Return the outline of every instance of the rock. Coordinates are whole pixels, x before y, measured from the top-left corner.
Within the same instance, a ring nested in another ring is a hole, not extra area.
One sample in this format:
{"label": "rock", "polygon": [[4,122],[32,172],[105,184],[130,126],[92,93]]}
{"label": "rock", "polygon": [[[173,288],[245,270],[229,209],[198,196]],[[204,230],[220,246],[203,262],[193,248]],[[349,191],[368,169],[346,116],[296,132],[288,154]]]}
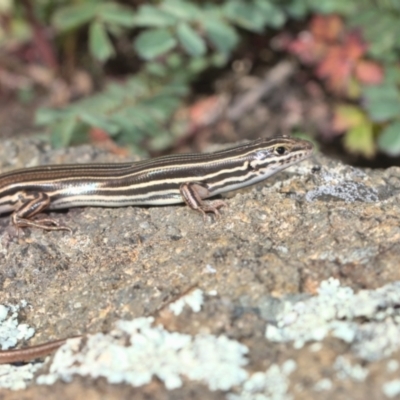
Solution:
{"label": "rock", "polygon": [[[69,226],[73,232],[44,232],[38,229],[26,229],[17,237],[10,237],[8,216],[0,218],[0,304],[16,305],[25,300],[29,305],[21,311],[20,319],[37,330],[29,345],[78,334],[93,335],[103,332],[112,346],[129,344],[127,332],[118,330],[119,320],[132,320],[151,316],[165,330],[148,331],[143,340],[155,335],[171,345],[171,351],[182,352],[182,341],[193,343],[205,337],[198,354],[206,356],[208,350],[222,339],[228,355],[246,346],[247,350],[228,362],[232,369],[228,376],[237,376],[237,380],[227,382],[218,377],[216,370],[227,363],[212,351],[215,360],[203,360],[205,366],[215,365],[213,385],[204,374],[195,379],[193,370],[185,375],[178,371],[172,386],[182,378],[182,385],[167,390],[162,375],[141,386],[110,382],[108,375],[101,379],[75,376],[67,386],[59,380],[52,386],[41,386],[32,382],[25,391],[26,398],[42,398],[50,395],[71,398],[82,396],[117,398],[216,398],[250,398],[257,393],[269,398],[320,398],[329,394],[330,398],[376,399],[394,391],[387,384],[396,379],[396,371],[386,365],[400,362],[397,344],[390,343],[390,352],[373,359],[365,358],[359,348],[370,343],[365,335],[354,339],[348,327],[363,327],[373,322],[376,329],[390,326],[392,336],[400,333],[397,298],[391,302],[383,287],[400,281],[398,262],[400,255],[400,168],[372,170],[354,168],[316,154],[312,159],[292,167],[260,184],[229,195],[221,219],[204,222],[202,216],[183,205],[164,207],[131,207],[110,209],[89,207],[50,213],[52,217]],[[105,162],[124,160],[89,146],[60,150],[51,150],[39,140],[5,140],[0,150],[0,165],[2,170],[48,163]],[[332,290],[333,304],[328,326],[321,322],[322,335],[316,334],[295,349],[296,338],[285,341],[266,338],[266,327],[290,323],[314,307],[320,319],[323,308],[310,301],[321,295],[321,288],[329,278],[335,278],[337,290]],[[343,293],[362,291],[368,312],[354,317],[337,312],[344,304]],[[339,336],[332,333],[332,321],[345,321]],[[180,313],[175,313],[169,304],[182,298],[189,300],[179,305]],[[164,346],[160,360],[165,362],[167,374],[171,369]],[[378,295],[381,302],[376,310],[367,307]],[[21,398],[21,392],[9,392],[5,399]],[[114,382],[126,382],[122,378],[111,371]],[[201,291],[201,297],[187,297],[196,289]],[[47,374],[46,365],[36,373],[39,377]],[[276,388],[271,392],[271,381],[276,382]],[[170,337],[167,331],[180,333]],[[89,346],[88,338],[80,346]]]}

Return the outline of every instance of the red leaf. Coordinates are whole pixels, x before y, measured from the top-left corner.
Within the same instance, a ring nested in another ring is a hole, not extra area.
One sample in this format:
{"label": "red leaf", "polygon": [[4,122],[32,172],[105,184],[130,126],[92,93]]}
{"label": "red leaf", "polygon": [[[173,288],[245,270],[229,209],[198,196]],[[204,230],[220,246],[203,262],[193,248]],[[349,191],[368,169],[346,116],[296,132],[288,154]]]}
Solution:
{"label": "red leaf", "polygon": [[300,33],[298,37],[290,43],[287,50],[293,54],[297,55],[304,64],[314,64],[324,56],[327,50],[325,43],[316,40],[308,31],[303,31],[305,32]]}
{"label": "red leaf", "polygon": [[368,84],[380,84],[383,79],[383,68],[378,64],[374,62],[370,61],[360,60],[356,65],[355,70],[355,74],[358,80],[363,83]]}
{"label": "red leaf", "polygon": [[317,15],[312,18],[310,25],[310,30],[312,35],[318,40],[332,42],[339,40],[344,28],[343,22],[341,18],[337,15],[332,14],[325,16],[321,15]]}
{"label": "red leaf", "polygon": [[129,154],[128,150],[118,146],[112,139],[107,132],[100,128],[96,127],[90,127],[89,134],[90,142],[98,146],[106,149],[112,153],[118,155],[125,156]]}
{"label": "red leaf", "polygon": [[91,143],[92,142],[105,142],[110,140],[111,139],[108,133],[104,130],[100,128],[96,127],[91,127],[89,131],[89,135]]}
{"label": "red leaf", "polygon": [[352,72],[352,64],[346,59],[343,48],[339,46],[331,46],[326,56],[319,65],[316,71],[317,76],[327,79],[327,83],[331,89],[335,91],[340,92],[345,88],[348,82]]}
{"label": "red leaf", "polygon": [[199,100],[196,103],[192,104],[189,110],[189,118],[192,126],[197,128],[210,125],[219,117],[225,104],[225,100],[220,96],[209,96],[209,97]]}
{"label": "red leaf", "polygon": [[367,45],[363,41],[360,34],[357,32],[352,32],[347,34],[344,40],[345,57],[352,61],[358,60],[364,55],[367,50]]}

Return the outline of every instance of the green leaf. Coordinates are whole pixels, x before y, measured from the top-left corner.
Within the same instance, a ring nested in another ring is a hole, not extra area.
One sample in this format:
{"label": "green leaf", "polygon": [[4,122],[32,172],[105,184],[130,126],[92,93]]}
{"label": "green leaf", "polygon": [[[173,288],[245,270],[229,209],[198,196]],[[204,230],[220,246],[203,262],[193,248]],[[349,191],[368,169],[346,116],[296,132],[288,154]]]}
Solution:
{"label": "green leaf", "polygon": [[90,25],[89,34],[89,48],[92,55],[99,61],[104,62],[115,54],[114,48],[108,35],[105,28],[104,24],[99,21],[95,21]]}
{"label": "green leaf", "polygon": [[83,112],[79,113],[78,117],[79,117],[81,121],[85,122],[87,124],[91,127],[95,127],[99,128],[103,130],[112,136],[112,135],[116,135],[119,131],[119,126],[108,119],[107,119],[95,114],[83,111]]}
{"label": "green leaf", "polygon": [[211,43],[215,46],[217,50],[224,54],[228,54],[235,48],[239,41],[239,37],[235,29],[228,24],[220,20],[213,18],[206,18],[203,22],[206,33]]}
{"label": "green leaf", "polygon": [[286,6],[286,10],[289,15],[294,19],[300,20],[301,19],[305,18],[309,11],[309,9],[308,5],[304,2],[298,1],[294,1],[296,2],[291,3]]}
{"label": "green leaf", "polygon": [[368,27],[369,25],[373,24],[376,19],[377,13],[376,14],[376,9],[372,9],[368,8],[365,10],[361,10],[357,13],[351,16],[350,17],[348,22],[350,26],[350,27],[354,28],[362,26]]}
{"label": "green leaf", "polygon": [[192,74],[197,75],[199,74],[210,66],[210,61],[205,57],[196,57],[198,58],[193,58],[188,62],[187,69]]}
{"label": "green leaf", "polygon": [[203,56],[206,52],[206,46],[204,41],[200,35],[189,25],[185,22],[178,23],[177,32],[177,36],[180,43],[187,53],[194,57]]}
{"label": "green leaf", "polygon": [[254,6],[259,14],[263,15],[266,23],[270,26],[274,28],[280,28],[286,21],[286,16],[283,11],[282,7],[278,7],[270,2],[263,0],[254,0]]}
{"label": "green leaf", "polygon": [[385,101],[398,101],[400,97],[399,96],[399,91],[394,85],[390,84],[381,84],[383,85],[369,86],[364,87],[363,91],[363,95],[367,97],[368,100]]}
{"label": "green leaf", "polygon": [[398,58],[397,50],[399,49],[400,43],[398,39],[400,36],[400,27],[398,22],[399,16],[388,7],[383,6],[384,2],[379,2],[377,4],[382,3],[380,8],[371,4],[360,8],[357,12],[350,15],[349,22],[351,26],[362,31],[363,37],[368,44],[368,51],[369,55],[381,61],[390,62],[397,62]]}
{"label": "green leaf", "polygon": [[108,2],[99,5],[97,12],[98,17],[100,17],[102,21],[111,24],[113,24],[128,28],[133,27],[135,23],[135,14],[133,10],[120,4],[112,2]]}
{"label": "green leaf", "polygon": [[368,158],[372,157],[375,153],[376,149],[375,148],[374,136],[372,124],[367,121],[365,123],[358,125],[351,129],[345,134],[344,139],[344,145],[349,152],[356,154],[360,154]]}
{"label": "green leaf", "polygon": [[314,1],[310,3],[311,7],[310,7],[313,11],[324,14],[338,13],[339,14],[353,14],[356,9],[355,3],[347,0],[321,0],[319,1]]}
{"label": "green leaf", "polygon": [[67,146],[72,140],[75,131],[77,127],[77,120],[74,116],[70,116],[53,125],[52,130],[51,143],[54,148],[59,148]]}
{"label": "green leaf", "polygon": [[134,47],[135,49],[141,57],[148,60],[153,59],[166,53],[172,49],[177,45],[177,41],[172,35],[170,31],[166,29],[151,29],[140,33],[134,42]]}
{"label": "green leaf", "polygon": [[385,82],[389,84],[394,86],[396,85],[400,85],[400,67],[395,63],[391,64],[389,64],[385,66],[384,74]]}
{"label": "green leaf", "polygon": [[59,9],[54,14],[52,21],[56,29],[63,31],[73,30],[81,26],[86,24],[91,21],[95,17],[96,11],[96,4],[93,2],[84,3],[68,6],[66,6]]}
{"label": "green leaf", "polygon": [[38,109],[35,115],[35,124],[38,125],[45,125],[50,124],[58,120],[64,116],[65,116],[65,112],[62,110],[46,108],[43,107]]}
{"label": "green leaf", "polygon": [[254,5],[250,3],[236,0],[230,0],[225,3],[224,8],[225,15],[234,22],[243,28],[259,33],[262,32],[265,27],[266,23],[266,18],[267,16],[260,13]]}
{"label": "green leaf", "polygon": [[187,21],[198,20],[202,11],[202,10],[193,3],[188,1],[176,0],[164,0],[161,4],[161,9],[179,19]]}
{"label": "green leaf", "polygon": [[172,54],[168,56],[166,60],[166,64],[171,68],[174,69],[178,68],[182,66],[184,62],[184,59],[182,55],[177,53],[172,53]]}
{"label": "green leaf", "polygon": [[370,86],[363,88],[363,95],[365,99],[365,106],[371,119],[378,122],[386,121],[386,120],[397,117],[400,113],[400,93],[396,86],[392,84],[384,84],[377,86]]}
{"label": "green leaf", "polygon": [[217,54],[212,54],[210,58],[210,65],[211,65],[217,68],[222,68],[227,64],[229,60],[226,54],[220,53],[215,53]]}
{"label": "green leaf", "polygon": [[396,120],[389,125],[385,127],[385,128],[381,133],[378,139],[378,146],[382,151],[390,156],[400,156],[400,121]]}
{"label": "green leaf", "polygon": [[155,61],[153,62],[147,62],[145,66],[146,71],[151,74],[160,77],[164,77],[167,75],[168,71],[168,70],[165,65],[159,62]]}
{"label": "green leaf", "polygon": [[369,115],[373,121],[379,122],[383,122],[399,116],[400,114],[400,103],[391,103],[371,102],[367,107]]}
{"label": "green leaf", "polygon": [[78,101],[68,106],[63,110],[47,110],[42,113],[41,122],[50,122],[53,133],[52,141],[57,147],[87,140],[89,130],[88,127],[97,127],[106,131],[120,144],[140,145],[144,139],[155,137],[166,130],[172,115],[182,103],[182,99],[190,90],[181,70],[176,75],[167,75],[167,79],[158,79],[153,75],[142,73],[128,79],[122,84],[108,84],[102,92],[87,98]]}
{"label": "green leaf", "polygon": [[142,5],[139,9],[135,17],[135,25],[139,27],[164,27],[173,26],[177,22],[176,18],[169,14],[153,6],[147,5]]}

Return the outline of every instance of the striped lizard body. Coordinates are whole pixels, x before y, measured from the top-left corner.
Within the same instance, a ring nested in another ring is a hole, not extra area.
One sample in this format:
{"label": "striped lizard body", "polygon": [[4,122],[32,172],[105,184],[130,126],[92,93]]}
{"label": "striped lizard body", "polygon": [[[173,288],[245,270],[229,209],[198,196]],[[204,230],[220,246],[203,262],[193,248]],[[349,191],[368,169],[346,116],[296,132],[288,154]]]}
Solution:
{"label": "striped lizard body", "polygon": [[309,141],[281,136],[273,139],[260,139],[229,149],[212,153],[171,155],[138,162],[111,164],[81,164],[41,166],[17,170],[0,175],[0,214],[11,212],[12,223],[18,227],[30,226],[50,230],[69,230],[69,228],[59,225],[57,221],[49,218],[39,220],[31,219],[41,211],[83,206],[115,207],[145,205],[166,205],[186,202],[192,209],[200,211],[204,216],[208,213],[219,215],[218,209],[227,204],[220,199],[208,204],[202,201],[216,195],[260,182],[277,172],[310,156],[313,146]]}

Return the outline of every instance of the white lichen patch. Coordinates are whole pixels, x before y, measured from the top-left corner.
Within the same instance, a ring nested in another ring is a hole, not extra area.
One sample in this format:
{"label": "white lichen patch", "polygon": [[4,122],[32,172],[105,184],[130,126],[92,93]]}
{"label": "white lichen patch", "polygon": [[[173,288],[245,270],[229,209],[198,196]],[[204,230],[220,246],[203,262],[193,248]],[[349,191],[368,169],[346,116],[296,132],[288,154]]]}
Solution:
{"label": "white lichen patch", "polygon": [[397,360],[391,359],[393,360],[389,360],[386,365],[386,369],[388,373],[392,373],[396,372],[399,368],[399,362]]}
{"label": "white lichen patch", "polygon": [[6,350],[10,348],[15,347],[18,341],[31,339],[30,338],[35,334],[35,329],[26,324],[18,324],[18,312],[21,308],[26,307],[26,302],[21,302],[21,305],[0,305],[0,346],[2,350]]}
{"label": "white lichen patch", "polygon": [[349,287],[343,287],[338,280],[330,278],[329,280],[321,282],[317,295],[306,300],[295,303],[285,302],[283,309],[278,315],[275,324],[268,324],[266,330],[266,339],[277,342],[286,342],[293,341],[296,348],[302,347],[306,342],[323,340],[327,335],[331,335],[351,344],[357,355],[366,360],[376,360],[389,356],[400,347],[400,282],[394,282],[375,290],[362,290],[356,293]]}
{"label": "white lichen patch", "polygon": [[400,379],[395,379],[384,384],[382,388],[383,393],[389,398],[392,398],[398,396],[400,393]]}
{"label": "white lichen patch", "polygon": [[275,363],[264,372],[257,372],[251,375],[242,385],[240,393],[231,393],[227,395],[227,400],[289,400],[293,398],[288,392],[290,382],[289,381],[288,377],[296,368],[296,363],[292,360],[286,360],[281,367]]}
{"label": "white lichen patch", "polygon": [[[1,350],[6,350],[16,346],[17,343],[22,340],[28,340],[35,334],[35,329],[26,324],[18,324],[18,313],[20,309],[26,307],[27,303],[23,301],[20,305],[0,305],[0,346]],[[0,388],[6,389],[17,390],[26,388],[27,384],[30,383],[36,370],[42,365],[40,364],[35,365],[31,364],[18,367],[5,364],[7,365],[0,365]]]}
{"label": "white lichen patch", "polygon": [[130,321],[117,321],[116,329],[107,335],[101,334],[90,335],[83,347],[79,348],[80,339],[71,339],[61,348],[56,353],[49,369],[49,374],[39,376],[37,380],[38,384],[51,384],[60,379],[67,382],[72,380],[74,375],[87,376],[93,378],[104,377],[110,383],[126,383],[136,387],[149,383],[154,376],[163,381],[168,390],[182,386],[184,377],[189,380],[200,381],[204,383],[212,390],[228,390],[236,385],[240,385],[247,377],[247,371],[241,367],[247,364],[246,354],[248,351],[247,347],[224,336],[204,335],[199,334],[194,336],[173,332],[169,332],[161,326],[152,326],[153,318],[140,318]]}
{"label": "white lichen patch", "polygon": [[334,369],[336,370],[336,374],[339,379],[350,379],[357,382],[364,382],[367,377],[369,372],[359,364],[352,364],[346,357],[342,356],[338,356],[334,363]]}
{"label": "white lichen patch", "polygon": [[21,390],[26,388],[32,381],[34,377],[35,372],[40,369],[43,363],[37,363],[35,364],[28,364],[20,366],[15,366],[8,364],[0,365],[0,388],[14,390]]}
{"label": "white lichen patch", "polygon": [[181,314],[185,306],[190,307],[193,312],[198,312],[200,311],[204,301],[204,295],[202,290],[198,289],[191,290],[192,291],[169,305],[169,309],[177,316]]}
{"label": "white lichen patch", "polygon": [[327,378],[324,378],[315,383],[314,387],[313,387],[315,392],[316,390],[317,392],[322,391],[328,391],[332,389],[333,385],[333,384],[331,380]]}

